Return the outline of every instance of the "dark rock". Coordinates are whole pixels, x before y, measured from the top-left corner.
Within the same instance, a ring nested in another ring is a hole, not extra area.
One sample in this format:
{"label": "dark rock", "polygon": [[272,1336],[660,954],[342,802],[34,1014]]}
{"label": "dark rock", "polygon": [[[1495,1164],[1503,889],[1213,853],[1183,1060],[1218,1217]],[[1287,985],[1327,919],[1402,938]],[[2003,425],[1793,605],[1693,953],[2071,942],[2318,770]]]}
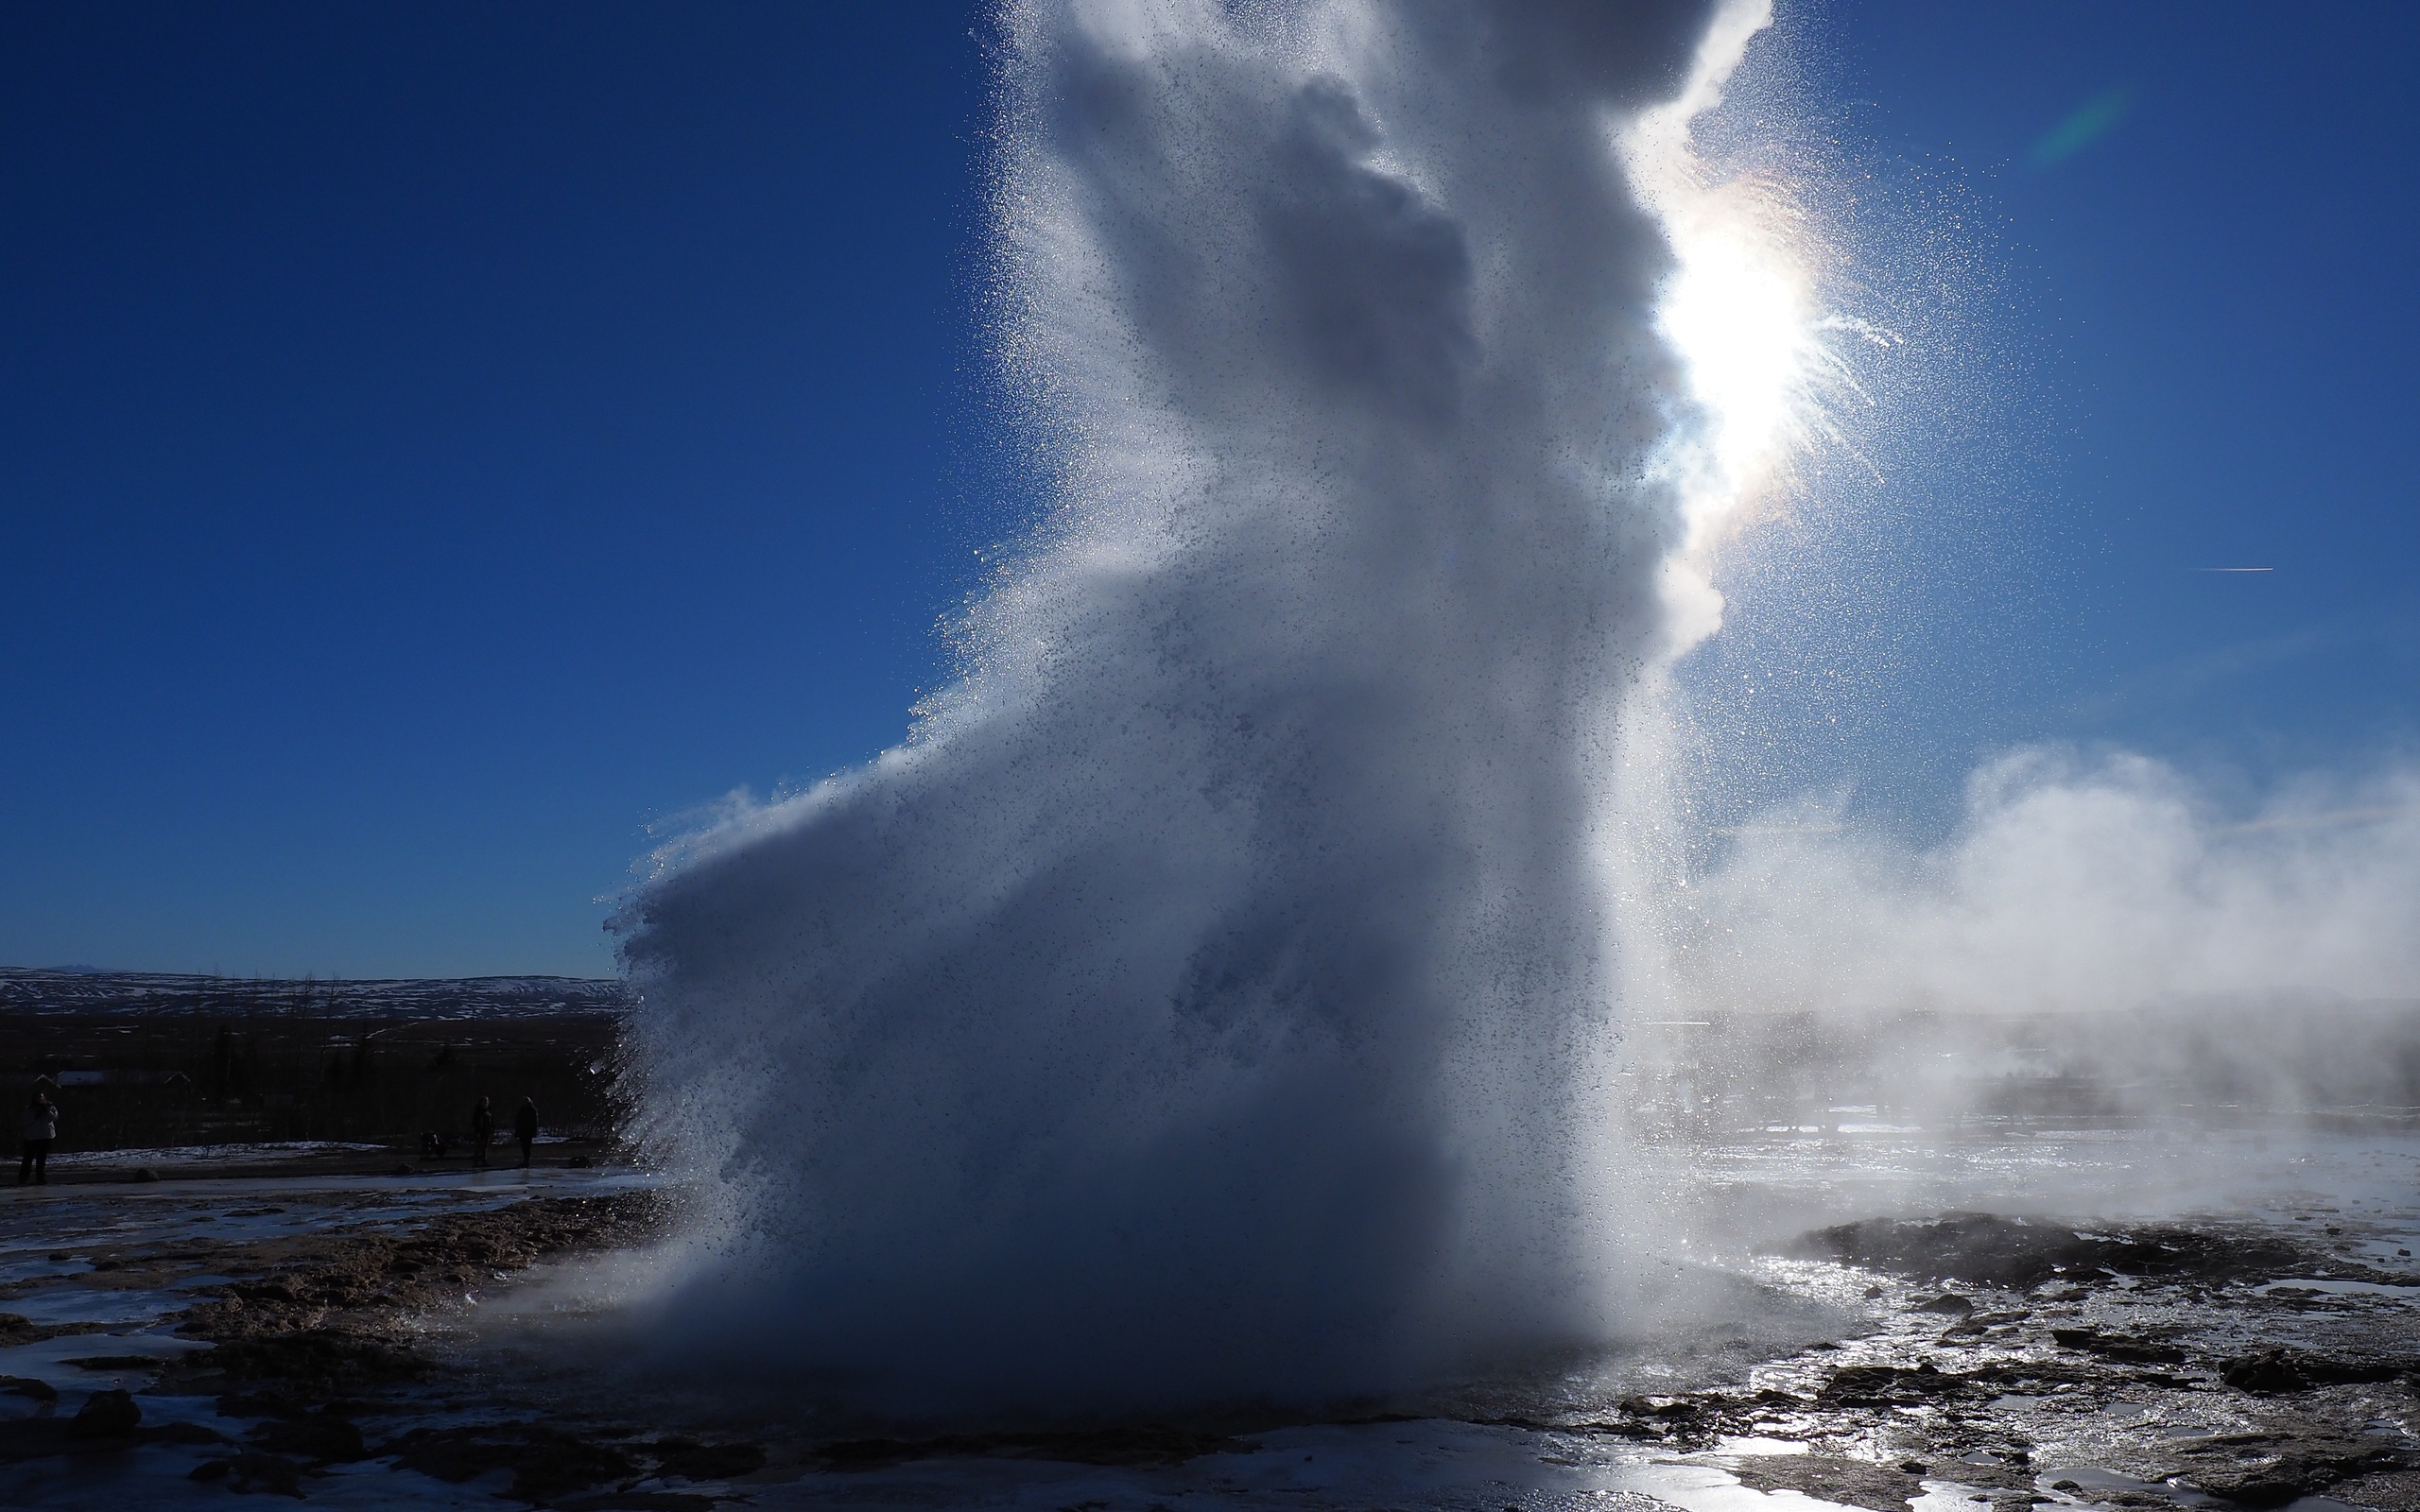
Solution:
{"label": "dark rock", "polygon": [[1987,1213],[1951,1213],[1928,1220],[1871,1219],[1809,1232],[1785,1246],[1783,1252],[1806,1258],[1826,1258],[1895,1273],[2028,1291],[2054,1279],[2097,1280],[2105,1272],[2148,1278],[2216,1281],[2270,1277],[2290,1271],[2312,1253],[2304,1246],[2262,1232],[2162,1227],[2138,1229],[2130,1236],[2085,1236],[2064,1225],[2020,1221]]}
{"label": "dark rock", "polygon": [[267,1422],[254,1429],[249,1437],[262,1450],[321,1462],[352,1463],[367,1457],[367,1449],[358,1428],[347,1419],[320,1413]]}
{"label": "dark rock", "polygon": [[2367,1358],[2305,1353],[2277,1348],[2227,1363],[2221,1370],[2221,1380],[2230,1387],[2255,1394],[2276,1394],[2305,1391],[2321,1385],[2366,1383],[2394,1380],[2413,1374],[2420,1366],[2407,1359]]}
{"label": "dark rock", "polygon": [[2061,1346],[2128,1363],[2159,1364],[2181,1363],[2185,1358],[2184,1351],[2176,1347],[2155,1340],[2103,1333],[2092,1328],[2053,1328],[2050,1332],[2055,1342]]}
{"label": "dark rock", "polygon": [[141,1424],[141,1408],[124,1389],[109,1389],[94,1392],[78,1411],[70,1427],[70,1434],[78,1438],[120,1437],[131,1433]]}
{"label": "dark rock", "polygon": [[2254,1431],[2215,1435],[2183,1449],[2184,1455],[2196,1463],[2187,1477],[2203,1491],[2249,1506],[2276,1506],[2325,1490],[2373,1469],[2395,1468],[2399,1457],[2394,1446],[2343,1435],[2300,1431]]}
{"label": "dark rock", "polygon": [[398,1465],[456,1485],[502,1467],[513,1469],[511,1495],[527,1501],[547,1502],[604,1482],[624,1480],[639,1473],[641,1466],[618,1451],[538,1423],[522,1422],[440,1429],[418,1429],[381,1448],[380,1454],[394,1454]]}
{"label": "dark rock", "polygon": [[668,1438],[645,1447],[657,1460],[659,1473],[694,1481],[727,1480],[753,1472],[766,1463],[767,1453],[759,1445],[743,1443],[708,1445],[683,1439]]}
{"label": "dark rock", "polygon": [[0,1466],[50,1456],[162,1445],[217,1447],[228,1442],[223,1436],[198,1423],[174,1422],[155,1427],[135,1426],[122,1431],[93,1433],[80,1430],[76,1421],[39,1417],[0,1421]]}
{"label": "dark rock", "polygon": [[231,1382],[276,1381],[298,1394],[320,1400],[362,1388],[420,1379],[427,1372],[426,1363],[409,1350],[385,1341],[336,1330],[317,1329],[223,1341],[199,1363],[221,1372]]}
{"label": "dark rock", "polygon": [[1911,1369],[1887,1366],[1851,1366],[1838,1370],[1817,1395],[1816,1401],[1823,1406],[1884,1406],[1915,1405],[1962,1394],[1969,1388],[1965,1378],[1927,1365]]}
{"label": "dark rock", "polygon": [[2285,1456],[2241,1468],[2197,1473],[2193,1478],[2195,1484],[2209,1494],[2252,1507],[2279,1506],[2327,1486],[2335,1479],[2321,1467],[2296,1456]]}
{"label": "dark rock", "polygon": [[155,1371],[163,1367],[164,1362],[160,1357],[149,1355],[105,1355],[82,1357],[68,1360],[63,1363],[81,1368],[103,1372]]}
{"label": "dark rock", "polygon": [[49,1455],[65,1453],[82,1445],[70,1437],[70,1425],[43,1413],[27,1418],[0,1418],[0,1467]]}
{"label": "dark rock", "polygon": [[226,1475],[232,1489],[244,1493],[283,1495],[302,1499],[302,1467],[292,1461],[271,1453],[246,1451],[223,1462],[228,1468]]}
{"label": "dark rock", "polygon": [[23,1397],[41,1402],[55,1402],[58,1396],[57,1389],[39,1378],[11,1377],[0,1377],[0,1392]]}
{"label": "dark rock", "polygon": [[2420,1505],[2420,1474],[2410,1470],[2387,1470],[2363,1473],[2330,1487],[2330,1497],[2358,1506],[2386,1509],[2408,1509]]}
{"label": "dark rock", "polygon": [[1966,1297],[1953,1294],[1945,1294],[1915,1304],[1914,1311],[1964,1317],[1975,1311],[1975,1304]]}
{"label": "dark rock", "polygon": [[129,1178],[133,1183],[150,1183],[157,1182],[162,1179],[157,1171],[148,1167],[138,1167],[130,1175]]}
{"label": "dark rock", "polygon": [[2254,1394],[2274,1394],[2308,1390],[2312,1383],[2296,1367],[2287,1350],[2279,1349],[2227,1364],[2221,1371],[2221,1380],[2229,1387]]}

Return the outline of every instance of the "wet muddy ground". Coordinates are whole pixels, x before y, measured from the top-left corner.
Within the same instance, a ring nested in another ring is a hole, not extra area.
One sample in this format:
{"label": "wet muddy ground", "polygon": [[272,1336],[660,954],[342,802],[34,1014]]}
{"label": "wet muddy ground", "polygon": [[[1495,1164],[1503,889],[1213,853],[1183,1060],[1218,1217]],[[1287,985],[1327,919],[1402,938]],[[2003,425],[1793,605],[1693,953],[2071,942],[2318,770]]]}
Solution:
{"label": "wet muddy ground", "polygon": [[2400,1227],[2378,1234],[2343,1223],[2314,1223],[2309,1233],[2222,1221],[2134,1225],[2109,1231],[2056,1221],[1961,1213],[1910,1220],[1876,1219],[1813,1231],[1781,1246],[1774,1264],[1830,1276],[1842,1266],[1873,1277],[1864,1297],[1879,1315],[1876,1332],[1764,1366],[1741,1387],[1629,1400],[1592,1433],[1645,1438],[1722,1464],[1749,1487],[1788,1490],[1886,1512],[1946,1481],[2000,1510],[2065,1500],[2130,1507],[2207,1503],[2273,1508],[2317,1495],[2380,1509],[2420,1506],[2420,1443],[2406,1431],[2420,1383],[2420,1334],[2411,1304],[2420,1297]]}
{"label": "wet muddy ground", "polygon": [[624,1173],[166,1181],[12,1193],[0,1208],[0,1503],[23,1506],[201,1505],[252,1494],[329,1504],[643,1508],[770,1506],[1296,1507],[1609,1508],[1757,1512],[1818,1503],[1884,1512],[2005,1512],[2032,1507],[2420,1507],[2420,1310],[2412,1193],[2378,1181],[2372,1146],[2333,1156],[2342,1171],[2369,1170],[2364,1201],[2327,1201],[2329,1174],[2310,1171],[2233,1214],[2100,1217],[1918,1210],[1776,1233],[1703,1263],[1800,1321],[1798,1342],[1688,1378],[1667,1371],[1582,1372],[1587,1383],[1445,1409],[1377,1404],[1325,1423],[1260,1417],[956,1434],[869,1431],[776,1412],[750,1422],[670,1411],[527,1369],[530,1339],[501,1345],[481,1320],[585,1257],[640,1247],[676,1218],[678,1196]]}

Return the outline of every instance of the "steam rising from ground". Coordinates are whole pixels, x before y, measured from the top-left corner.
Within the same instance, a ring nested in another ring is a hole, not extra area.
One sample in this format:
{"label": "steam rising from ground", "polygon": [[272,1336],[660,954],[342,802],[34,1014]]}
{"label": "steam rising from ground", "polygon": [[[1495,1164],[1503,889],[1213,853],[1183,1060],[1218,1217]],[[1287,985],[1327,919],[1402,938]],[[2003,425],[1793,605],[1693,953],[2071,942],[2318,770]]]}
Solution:
{"label": "steam rising from ground", "polygon": [[2246,1005],[2413,998],[2420,983],[2420,777],[2398,771],[2360,786],[2308,783],[2282,792],[2251,816],[2231,816],[2180,772],[2142,757],[2035,749],[2000,758],[1971,777],[1962,821],[1945,842],[1923,849],[1846,829],[1824,804],[1772,815],[1740,830],[1732,857],[1695,886],[1685,973],[1698,1001],[1784,1009],[1938,1009],[2001,1014],[2129,1009],[2171,999],[2231,1000]]}
{"label": "steam rising from ground", "polygon": [[1591,1160],[1619,1145],[1585,1095],[1618,999],[1614,857],[1642,691],[1716,612],[1684,554],[1720,488],[1720,396],[1690,393],[1657,319],[1673,253],[1624,167],[1657,163],[1668,197],[1700,201],[1675,154],[1760,16],[1734,10],[1703,53],[1704,3],[1305,4],[1281,16],[1198,0],[1032,4],[1011,12],[998,218],[1002,348],[1059,469],[1059,510],[963,625],[964,677],[927,706],[909,744],[797,799],[735,815],[644,891],[627,921],[659,1143],[688,1153],[724,1204],[659,1337],[698,1357],[799,1372],[893,1408],[1320,1399],[1400,1386],[1607,1334],[1622,1281]]}

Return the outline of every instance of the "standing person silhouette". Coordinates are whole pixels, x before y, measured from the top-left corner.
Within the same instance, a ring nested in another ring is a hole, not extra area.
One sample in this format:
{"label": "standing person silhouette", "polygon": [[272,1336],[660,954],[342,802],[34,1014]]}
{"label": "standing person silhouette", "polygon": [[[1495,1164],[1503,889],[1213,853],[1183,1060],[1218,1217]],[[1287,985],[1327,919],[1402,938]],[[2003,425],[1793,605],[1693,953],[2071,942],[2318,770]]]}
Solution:
{"label": "standing person silhouette", "polygon": [[485,1169],[488,1165],[488,1150],[495,1130],[495,1118],[489,1097],[483,1095],[478,1100],[472,1113],[471,1127],[471,1141],[475,1169]]}
{"label": "standing person silhouette", "polygon": [[29,1177],[36,1184],[46,1184],[46,1159],[57,1134],[59,1110],[44,1091],[37,1091],[23,1115],[21,1126],[23,1144],[18,1184],[26,1184]]}
{"label": "standing person silhouette", "polygon": [[514,1133],[521,1149],[521,1167],[526,1170],[530,1166],[533,1143],[539,1129],[539,1121],[533,1099],[526,1096],[516,1113],[514,1123]]}

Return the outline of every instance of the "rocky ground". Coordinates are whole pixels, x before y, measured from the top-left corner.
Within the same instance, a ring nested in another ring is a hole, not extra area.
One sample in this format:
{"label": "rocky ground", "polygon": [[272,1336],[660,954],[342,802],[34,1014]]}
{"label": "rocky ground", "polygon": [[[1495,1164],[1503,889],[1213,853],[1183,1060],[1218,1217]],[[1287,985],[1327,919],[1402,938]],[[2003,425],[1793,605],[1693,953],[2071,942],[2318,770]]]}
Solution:
{"label": "rocky ground", "polygon": [[[2003,1512],[2043,1504],[2280,1506],[2311,1495],[2378,1509],[2420,1508],[2420,1443],[2406,1430],[2420,1380],[2419,1278],[2387,1240],[2320,1213],[2290,1227],[2204,1222],[2109,1229],[1978,1214],[1859,1222],[1806,1234],[1762,1259],[1768,1285],[1861,1285],[1872,1327],[1767,1364],[1735,1385],[1616,1400],[1597,1411],[1497,1419],[1547,1466],[1659,1462],[1717,1467],[1746,1486],[1884,1512],[1949,1493]],[[1254,1452],[1272,1419],[1119,1425],[1019,1433],[827,1436],[687,1434],[602,1413],[572,1415],[467,1376],[435,1319],[540,1262],[643,1243],[668,1219],[660,1192],[557,1196],[270,1234],[250,1231],[121,1241],[88,1233],[44,1258],[63,1268],[0,1284],[0,1348],[93,1337],[93,1353],[56,1356],[78,1371],[117,1370],[125,1384],[75,1399],[33,1375],[0,1379],[17,1412],[0,1420],[0,1480],[36,1464],[98,1464],[145,1447],[179,1450],[198,1488],[311,1498],[349,1468],[373,1462],[527,1503],[569,1507],[704,1507],[782,1484],[940,1459],[1024,1459],[1134,1467]],[[106,1323],[35,1321],[52,1287],[175,1297],[155,1324],[177,1347],[124,1355]],[[200,1398],[215,1413],[170,1410]]]}
{"label": "rocky ground", "polygon": [[1873,1335],[1818,1347],[1761,1368],[1741,1387],[1624,1400],[1604,1419],[1538,1424],[1556,1431],[1651,1442],[1720,1465],[1754,1488],[1793,1490],[1849,1505],[1892,1512],[1944,1481],[2002,1512],[2048,1502],[2142,1507],[2218,1502],[2272,1508],[2312,1495],[2394,1512],[2420,1506],[2420,1442],[2407,1430],[2420,1384],[2419,1288],[2407,1266],[2366,1263],[2342,1225],[2312,1223],[2309,1236],[2253,1225],[2171,1224],[2110,1231],[1975,1213],[1917,1220],[1879,1219],[1817,1230],[1784,1247],[1780,1265],[1851,1265],[1875,1277],[1866,1296],[1885,1315]]}
{"label": "rocky ground", "polygon": [[[77,1246],[45,1258],[91,1267],[0,1285],[0,1310],[58,1287],[194,1297],[167,1317],[177,1337],[208,1347],[164,1353],[61,1357],[71,1368],[124,1371],[137,1385],[90,1394],[70,1417],[58,1411],[59,1390],[37,1377],[0,1377],[0,1391],[32,1404],[32,1411],[0,1422],[0,1485],[9,1466],[57,1456],[98,1457],[151,1444],[185,1445],[199,1453],[190,1477],[236,1490],[304,1495],[311,1478],[337,1466],[381,1458],[456,1483],[509,1467],[515,1496],[529,1503],[642,1474],[719,1479],[755,1468],[765,1456],[754,1448],[620,1434],[589,1439],[540,1421],[484,1414],[475,1425],[425,1426],[433,1405],[465,1380],[431,1343],[426,1321],[539,1262],[642,1243],[661,1230],[666,1204],[660,1192],[638,1190],[594,1196],[537,1196],[481,1211],[441,1213],[419,1222],[372,1221],[337,1231]],[[112,1332],[106,1322],[35,1323],[20,1314],[0,1311],[0,1348]],[[158,1412],[160,1398],[211,1397],[217,1418],[250,1424],[240,1437]],[[234,1219],[285,1211],[264,1205],[230,1211]]]}

